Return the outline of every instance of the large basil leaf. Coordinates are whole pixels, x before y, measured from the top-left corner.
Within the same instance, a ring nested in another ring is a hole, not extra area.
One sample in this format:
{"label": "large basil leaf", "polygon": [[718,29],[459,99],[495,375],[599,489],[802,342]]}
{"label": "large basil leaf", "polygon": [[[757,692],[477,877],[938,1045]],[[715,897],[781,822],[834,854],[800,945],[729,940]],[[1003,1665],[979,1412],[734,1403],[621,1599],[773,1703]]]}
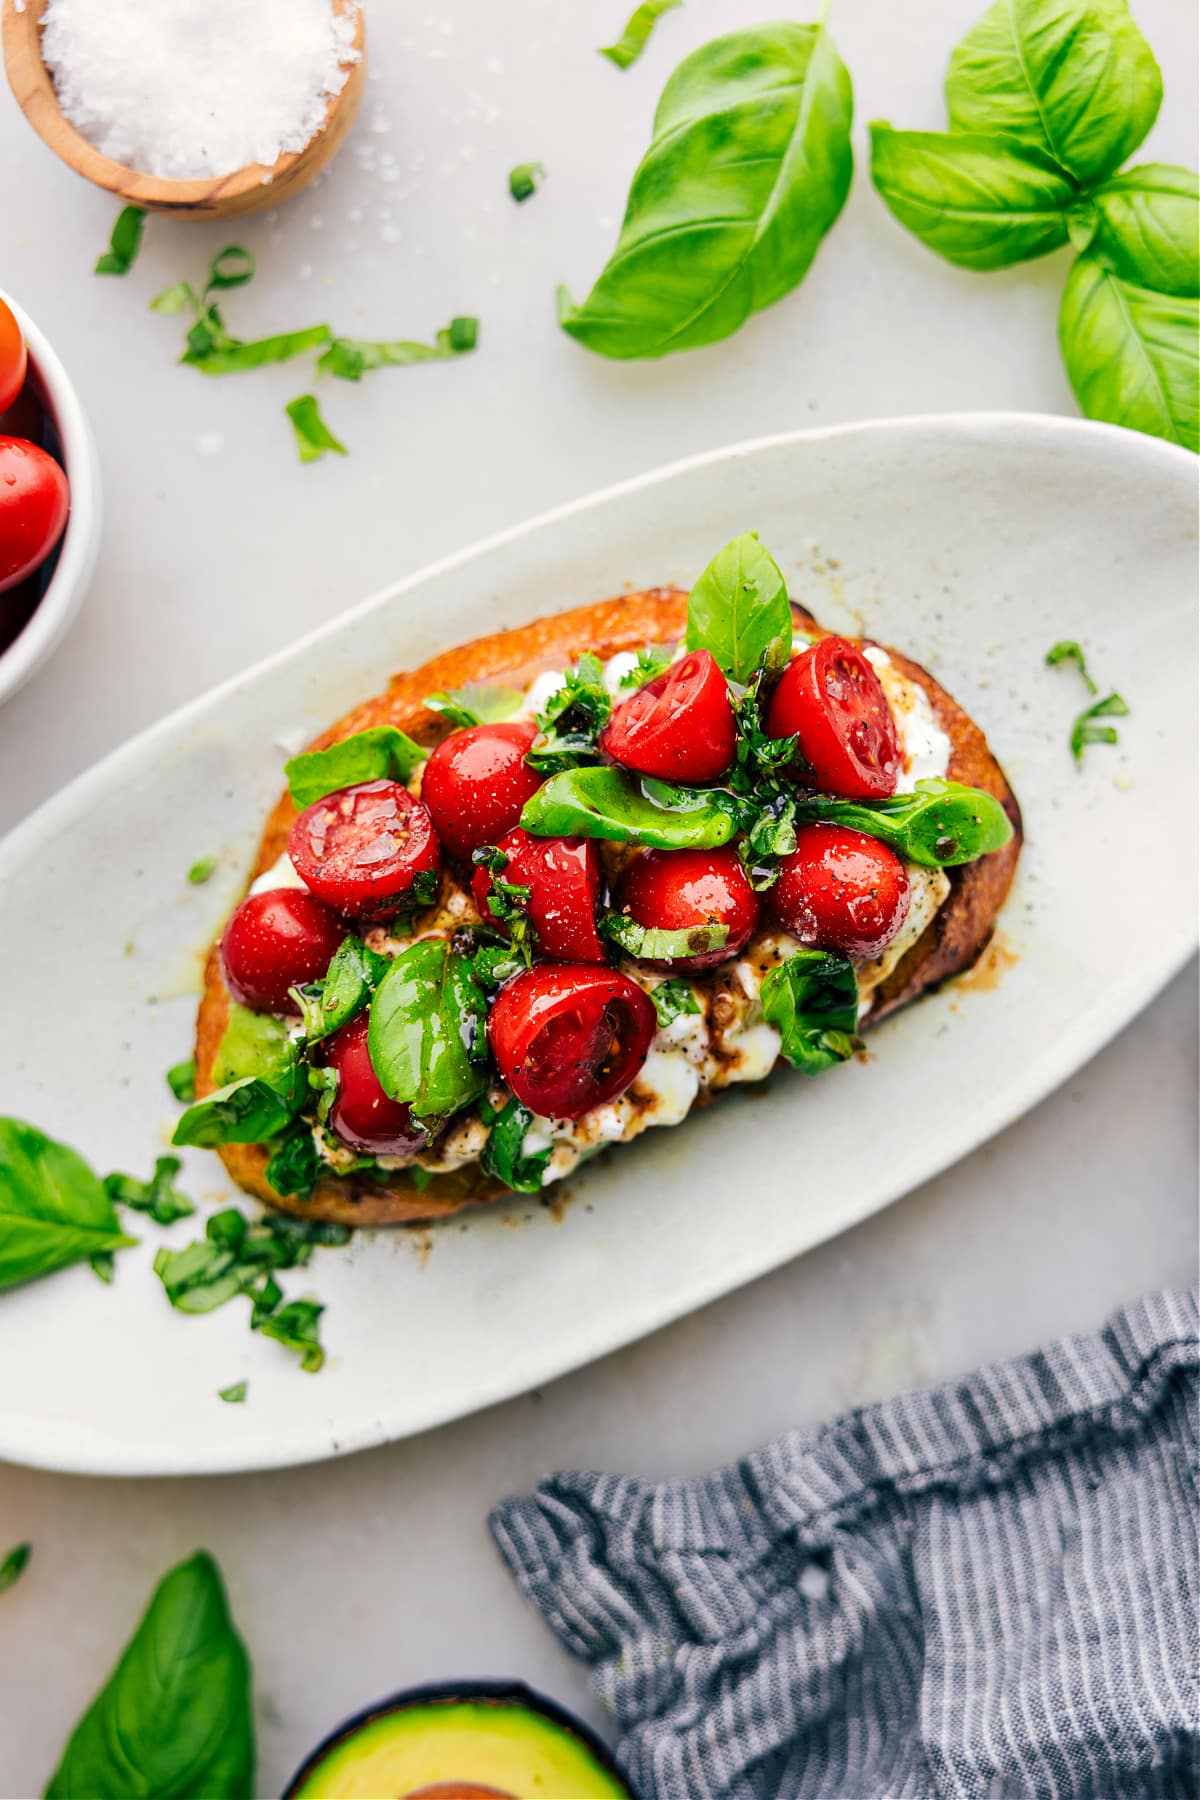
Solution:
{"label": "large basil leaf", "polygon": [[578,836],[658,848],[715,848],[729,841],[737,827],[732,796],[645,779],[641,781],[614,767],[593,766],[565,771],[550,778],[527,802],[521,816],[521,827],[537,836]]}
{"label": "large basil leaf", "polygon": [[1195,297],[1159,294],[1121,278],[1090,251],[1078,259],[1067,282],[1059,318],[1059,334],[1066,370],[1084,415],[1155,435],[1200,451],[1197,372],[1198,302]]}
{"label": "large basil leaf", "polygon": [[944,258],[968,269],[987,270],[1042,256],[1067,242],[1070,210],[1080,199],[1074,183],[1048,159],[996,135],[900,131],[879,120],[871,124],[872,180],[898,221]]}
{"label": "large basil leaf", "polygon": [[255,1740],[251,1701],[251,1670],[245,1647],[231,1619],[219,1571],[207,1552],[198,1552],[165,1575],[110,1678],[78,1724],[47,1787],[45,1800],[252,1800],[255,1790]]}
{"label": "large basil leaf", "polygon": [[858,803],[817,794],[796,802],[797,822],[829,821],[860,830],[885,843],[905,860],[927,867],[944,868],[973,862],[1008,843],[1013,835],[1013,827],[1001,803],[988,792],[938,778],[919,781],[915,793]]}
{"label": "large basil leaf", "polygon": [[303,753],[286,762],[285,771],[292,799],[298,808],[303,809],[331,792],[380,779],[388,779],[406,783],[417,766],[427,758],[429,753],[403,732],[391,726],[371,727],[323,750]]}
{"label": "large basil leaf", "polygon": [[500,1112],[492,1108],[486,1099],[480,1102],[480,1114],[490,1131],[480,1158],[481,1167],[515,1192],[540,1193],[543,1185],[542,1178],[553,1152],[548,1148],[529,1155],[524,1153],[524,1140],[534,1115],[513,1096]]}
{"label": "large basil leaf", "polygon": [[467,957],[452,949],[445,940],[420,940],[396,957],[376,992],[369,1016],[368,1048],[372,1064],[387,1095],[410,1106],[416,1119],[432,1125],[475,1100],[487,1085],[484,1069],[485,1000]]}
{"label": "large basil leaf", "polygon": [[1117,277],[1163,294],[1194,298],[1200,293],[1200,182],[1194,172],[1174,165],[1147,164],[1119,174],[1091,195],[1098,219],[1091,250]]}
{"label": "large basil leaf", "polygon": [[1161,74],[1151,50],[1130,16],[1124,0],[997,0],[952,54],[945,87],[951,127],[964,132],[1001,133],[1049,158],[1082,183],[1092,182],[1116,170],[1143,140],[1157,116],[1162,94]]}
{"label": "large basil leaf", "polygon": [[856,974],[848,959],[822,950],[802,948],[768,971],[759,993],[765,1019],[780,1031],[782,1056],[793,1066],[811,1075],[849,1058],[856,1046],[859,994]]}
{"label": "large basil leaf", "polygon": [[703,46],[680,64],[666,84],[655,117],[652,142],[634,176],[617,248],[585,301],[577,306],[560,293],[560,323],[588,349],[616,358],[652,357],[716,342],[737,330],[749,315],[777,301],[800,281],[845,201],[852,175],[850,78],[823,26],[783,22],[737,31]]}
{"label": "large basil leaf", "polygon": [[0,1291],[66,1266],[134,1244],[137,1240],[123,1233],[106,1188],[83,1159],[69,1147],[50,1138],[31,1125],[14,1118],[0,1116]]}
{"label": "large basil leaf", "polygon": [[793,629],[791,609],[784,577],[771,555],[760,543],[756,532],[745,533],[731,541],[708,564],[689,595],[686,643],[689,649],[708,649],[728,678],[747,685],[760,667],[782,668],[790,656]]}

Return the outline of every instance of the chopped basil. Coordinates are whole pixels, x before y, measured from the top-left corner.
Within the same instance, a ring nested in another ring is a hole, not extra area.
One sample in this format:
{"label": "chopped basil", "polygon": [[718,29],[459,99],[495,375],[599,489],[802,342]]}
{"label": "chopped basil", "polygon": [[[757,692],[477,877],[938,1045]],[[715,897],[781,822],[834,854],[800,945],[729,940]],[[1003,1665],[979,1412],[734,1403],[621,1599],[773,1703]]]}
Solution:
{"label": "chopped basil", "polygon": [[1088,669],[1083,649],[1078,642],[1071,640],[1060,640],[1046,653],[1045,664],[1051,667],[1070,662],[1078,671],[1091,695],[1097,695],[1099,690]]}
{"label": "chopped basil", "polygon": [[26,1542],[15,1546],[7,1552],[0,1564],[0,1593],[12,1588],[23,1573],[28,1564],[32,1554],[32,1545]]}
{"label": "chopped basil", "polygon": [[541,162],[527,162],[516,165],[510,170],[508,178],[509,191],[513,199],[519,203],[523,203],[535,194],[538,184],[538,178],[544,177],[545,171]]}
{"label": "chopped basil", "polygon": [[408,1177],[413,1187],[420,1191],[425,1190],[436,1178],[434,1173],[419,1166],[413,1166],[408,1171]]}
{"label": "chopped basil", "polygon": [[660,929],[643,926],[627,914],[613,913],[601,918],[598,928],[601,935],[615,942],[631,956],[640,960],[660,962],[707,954],[722,949],[728,940],[729,932],[726,925],[712,924],[677,930]]}
{"label": "chopped basil", "polygon": [[938,778],[918,781],[915,793],[857,802],[817,794],[796,801],[796,817],[803,821],[832,821],[864,832],[887,844],[902,858],[926,867],[943,868],[973,862],[1009,843],[1014,829],[1000,801],[985,791]]}
{"label": "chopped basil", "polygon": [[177,1100],[185,1104],[191,1103],[195,1098],[195,1086],[196,1066],[194,1057],[180,1062],[168,1069],[165,1078],[170,1089]]}
{"label": "chopped basil", "polygon": [[111,1285],[115,1275],[115,1255],[110,1250],[94,1253],[88,1260],[93,1273],[106,1285]]}
{"label": "chopped basil", "polygon": [[153,1173],[149,1181],[143,1182],[122,1173],[112,1173],[104,1178],[103,1188],[111,1201],[149,1215],[157,1224],[165,1226],[194,1213],[195,1205],[173,1185],[181,1167],[179,1159],[167,1155],[156,1159]]}
{"label": "chopped basil", "polygon": [[596,760],[599,754],[597,743],[599,734],[611,717],[612,701],[605,684],[603,667],[595,656],[589,653],[581,657],[576,668],[568,672],[562,685],[550,696],[542,710],[536,715],[540,733],[526,756],[527,763],[540,773],[549,774]]}
{"label": "chopped basil", "polygon": [[224,1402],[232,1404],[240,1404],[245,1402],[248,1390],[248,1382],[243,1380],[218,1391],[218,1398]]}
{"label": "chopped basil", "polygon": [[686,981],[673,977],[656,984],[650,992],[650,997],[655,1007],[660,1028],[668,1026],[680,1016],[700,1014],[700,1004],[694,991]]}
{"label": "chopped basil", "polygon": [[164,316],[174,316],[185,310],[199,311],[201,303],[192,285],[184,280],[170,285],[150,301],[150,309]]}
{"label": "chopped basil", "polygon": [[268,1161],[264,1173],[270,1187],[282,1197],[307,1198],[326,1170],[315,1144],[311,1128],[301,1121],[285,1137]]}
{"label": "chopped basil", "polygon": [[193,885],[202,885],[210,879],[218,865],[218,858],[211,854],[200,858],[189,869],[187,875],[188,882]]}
{"label": "chopped basil", "polygon": [[[237,340],[224,331],[215,307],[209,307],[205,317],[188,332],[188,348],[180,360],[210,377],[244,372],[268,365],[283,363],[330,342],[330,327],[325,324],[247,341]],[[294,408],[302,402],[294,402],[286,409],[296,425]],[[342,446],[334,440],[322,447],[343,450]],[[312,411],[316,412],[316,401],[311,399]]]}
{"label": "chopped basil", "polygon": [[427,939],[415,942],[394,960],[377,989],[369,1015],[368,1053],[381,1085],[390,1098],[410,1106],[415,1120],[429,1128],[474,1101],[486,1086],[485,1000],[469,959],[444,940]]}
{"label": "chopped basil", "polygon": [[302,810],[331,792],[381,779],[407,783],[416,767],[427,758],[428,752],[400,730],[388,725],[364,730],[321,750],[301,753],[284,764],[292,801]]}
{"label": "chopped basil", "polygon": [[638,60],[645,49],[655,25],[663,14],[681,4],[683,0],[642,0],[628,20],[620,37],[611,45],[601,48],[599,52],[621,70],[625,70]]}
{"label": "chopped basil", "polygon": [[486,1098],[480,1101],[479,1115],[491,1129],[480,1158],[482,1169],[497,1178],[514,1191],[524,1193],[540,1193],[543,1183],[542,1179],[551,1157],[550,1147],[527,1156],[523,1148],[525,1136],[533,1120],[533,1113],[513,1096],[500,1111],[492,1107]]}
{"label": "chopped basil", "polygon": [[466,728],[507,719],[520,709],[522,694],[516,689],[496,688],[479,684],[448,691],[440,691],[425,697],[423,704],[444,717],[457,727]]}
{"label": "chopped basil", "polygon": [[19,1119],[0,1117],[0,1290],[132,1245],[138,1241],[124,1233],[102,1182],[78,1153]]}
{"label": "chopped basil", "polygon": [[144,210],[134,205],[127,205],[119,213],[112,229],[109,249],[100,256],[95,265],[94,274],[122,276],[128,273],[139,254],[146,216]]}
{"label": "chopped basil", "polygon": [[291,990],[300,1004],[306,1041],[312,1043],[337,1031],[362,1011],[389,966],[389,959],[370,949],[360,938],[352,934],[344,939],[333,956],[323,980],[307,990]]}
{"label": "chopped basil", "polygon": [[638,651],[636,665],[620,678],[619,685],[620,689],[639,689],[665,672],[673,660],[673,652],[668,649],[648,646]]}
{"label": "chopped basil", "polygon": [[549,778],[524,806],[520,825],[536,836],[578,836],[659,848],[716,848],[728,842],[736,828],[736,805],[733,796],[716,791],[685,788],[647,778],[640,779],[614,767],[592,766],[566,770]]}
{"label": "chopped basil", "polygon": [[300,463],[309,463],[319,459],[328,452],[347,455],[346,446],[332,433],[321,416],[316,396],[306,393],[288,403],[285,410],[292,424]]}
{"label": "chopped basil", "polygon": [[757,532],[747,532],[732,540],[708,564],[689,595],[686,644],[689,649],[708,649],[729,679],[749,684],[759,670],[784,668],[791,651],[793,629],[791,608],[784,578],[773,558],[759,542]]}
{"label": "chopped basil", "polygon": [[490,871],[491,878],[486,901],[487,913],[507,930],[509,942],[506,952],[499,958],[484,961],[488,985],[507,978],[519,968],[531,966],[538,936],[527,911],[533,890],[527,885],[506,880],[503,873],[508,863],[508,857],[497,846],[483,846],[473,853],[473,863]]}
{"label": "chopped basil", "polygon": [[256,262],[252,253],[241,246],[228,246],[215,257],[210,266],[205,296],[214,291],[232,289],[246,284],[252,279],[256,271]]}
{"label": "chopped basil", "polygon": [[1129,707],[1120,695],[1114,692],[1095,702],[1078,716],[1072,728],[1070,743],[1072,754],[1077,762],[1081,762],[1087,746],[1101,743],[1115,745],[1119,740],[1117,729],[1108,725],[1099,725],[1093,722],[1100,718],[1129,715]]}
{"label": "chopped basil", "polygon": [[858,985],[854,968],[846,958],[816,949],[802,948],[769,970],[763,980],[760,997],[765,1019],[780,1031],[782,1054],[791,1065],[808,1074],[816,1074],[850,1057],[857,1045]]}
{"label": "chopped basil", "polygon": [[318,371],[344,380],[359,381],[364,373],[391,366],[407,366],[428,361],[445,360],[474,350],[478,341],[478,320],[470,316],[459,316],[437,332],[433,345],[411,340],[374,341],[334,337],[318,361]]}
{"label": "chopped basil", "polygon": [[324,1364],[325,1353],[319,1341],[318,1322],[325,1307],[310,1299],[300,1299],[285,1304],[257,1319],[252,1318],[252,1327],[301,1355],[301,1369],[306,1372],[318,1372]]}

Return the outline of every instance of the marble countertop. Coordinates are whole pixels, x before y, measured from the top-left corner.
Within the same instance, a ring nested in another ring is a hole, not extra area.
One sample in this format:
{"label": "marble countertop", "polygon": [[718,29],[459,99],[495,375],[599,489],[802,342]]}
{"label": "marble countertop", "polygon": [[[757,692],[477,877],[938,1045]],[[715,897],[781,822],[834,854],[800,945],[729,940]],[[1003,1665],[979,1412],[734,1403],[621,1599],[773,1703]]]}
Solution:
{"label": "marble countertop", "polygon": [[[855,79],[859,172],[845,213],[799,291],[723,345],[656,364],[610,364],[584,354],[555,327],[555,282],[583,291],[609,248],[661,83],[680,55],[712,34],[761,16],[748,0],[690,4],[663,20],[648,55],[624,76],[593,52],[624,23],[620,0],[447,1],[435,10],[368,3],[370,79],[360,119],[330,174],[278,213],[224,227],[151,219],[141,262],[123,282],[89,275],[115,214],[110,199],[80,183],[32,136],[7,94],[0,101],[0,147],[7,171],[2,280],[47,331],[75,377],[100,442],[106,519],[99,569],[82,615],[60,653],[0,714],[0,828],[8,827],[126,735],[400,575],[555,503],[692,452],[775,431],[881,415],[978,409],[1073,412],[1054,327],[1067,255],[984,278],[945,266],[895,227],[865,178],[865,119],[938,128],[944,61],[979,0],[909,0],[835,7],[834,32]],[[1195,1277],[1195,971],[1188,971],[1115,1042],[1026,1120],[872,1221],[731,1297],[544,1390],[405,1444],[297,1472],[186,1481],[90,1481],[0,1466],[0,1547],[28,1537],[35,1559],[0,1608],[0,1792],[10,1800],[40,1791],[67,1733],[109,1669],[160,1573],[201,1543],[217,1554],[255,1659],[262,1793],[277,1792],[303,1753],[347,1712],[408,1682],[466,1675],[519,1676],[595,1718],[583,1677],[514,1592],[485,1535],[488,1506],[557,1467],[585,1465],[663,1476],[703,1470],[778,1431],[1097,1323],[1137,1292]],[[241,336],[329,319],[345,335],[426,337],[460,311],[481,317],[481,351],[457,364],[390,372],[328,394],[326,416],[352,454],[301,469],[282,408],[306,380],[287,368],[219,382],[176,366],[179,323],[147,313],[148,299],[233,240],[255,251],[259,275],[227,308]],[[1135,10],[1167,74],[1167,103],[1140,160],[1193,158],[1197,22],[1176,0],[1138,0]],[[506,192],[509,166],[536,157],[549,171],[537,199],[517,209]]]}

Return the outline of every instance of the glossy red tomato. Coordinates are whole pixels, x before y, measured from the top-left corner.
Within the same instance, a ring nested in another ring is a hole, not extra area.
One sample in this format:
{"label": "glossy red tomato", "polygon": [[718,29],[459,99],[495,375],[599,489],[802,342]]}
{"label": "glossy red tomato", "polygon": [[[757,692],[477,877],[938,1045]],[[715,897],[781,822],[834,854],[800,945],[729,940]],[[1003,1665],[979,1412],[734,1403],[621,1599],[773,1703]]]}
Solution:
{"label": "glossy red tomato", "polygon": [[501,722],[457,730],[436,747],[425,766],[421,797],[428,808],[439,839],[451,854],[466,860],[476,848],[495,843],[506,832],[517,825],[525,803],[542,783],[542,779],[524,760],[538,733],[532,722]]}
{"label": "glossy red tomato", "polygon": [[698,971],[711,968],[739,952],[752,936],[759,919],[759,902],[734,848],[710,850],[647,851],[630,861],[619,886],[616,904],[641,925],[673,931],[689,931],[707,925],[725,925],[729,933],[721,949],[662,961],[645,959],[650,967]]}
{"label": "glossy red tomato", "polygon": [[[504,835],[497,847],[509,858],[500,879],[531,888],[527,911],[537,934],[537,949],[549,959],[578,962],[604,962],[605,952],[596,928],[596,912],[602,871],[595,842],[577,838],[537,838],[519,828]],[[476,907],[484,920],[494,920],[487,901],[493,879],[489,869],[480,866],[471,882]]]}
{"label": "glossy red tomato", "polygon": [[297,1010],[289,996],[289,988],[321,979],[346,933],[338,918],[311,894],[298,889],[279,889],[248,896],[231,915],[221,939],[220,954],[227,986],[236,1001],[255,1010],[285,1012]]}
{"label": "glossy red tomato", "polygon": [[822,640],[790,663],[772,697],[767,720],[768,735],[779,739],[797,734],[800,750],[813,771],[815,786],[825,791],[855,799],[894,794],[902,762],[899,739],[884,688],[874,668],[858,648],[845,638],[831,637]]}
{"label": "glossy red tomato", "polygon": [[66,476],[57,462],[45,451],[24,439],[0,436],[0,593],[7,591],[36,570],[54,549],[65,527],[69,510],[69,491]]}
{"label": "glossy red tomato", "polygon": [[12,310],[0,299],[0,413],[5,412],[15,401],[24,384],[27,366],[27,351],[20,327]]}
{"label": "glossy red tomato", "polygon": [[635,1078],[645,1060],[658,1023],[655,1008],[645,992],[625,976],[607,969],[547,964],[525,972],[500,989],[489,1018],[489,1042],[502,1076],[520,1102],[539,1115],[573,1119],[620,1096]]}
{"label": "glossy red tomato", "polygon": [[796,850],[782,862],[779,878],[771,893],[772,910],[785,929],[805,943],[860,958],[876,957],[891,942],[905,921],[910,905],[910,885],[901,861],[888,846],[866,834],[834,824],[812,824],[798,830]]}
{"label": "glossy red tomato", "polygon": [[732,703],[725,678],[709,650],[692,651],[616,707],[599,740],[602,750],[622,766],[643,774],[683,782],[714,782],[730,768],[735,755],[736,733]]}
{"label": "glossy red tomato", "polygon": [[339,790],[310,805],[291,826],[288,853],[302,879],[317,897],[341,912],[380,920],[398,912],[418,875],[440,869],[440,854],[427,809],[396,782],[383,779]]}
{"label": "glossy red tomato", "polygon": [[412,1159],[429,1144],[428,1136],[413,1122],[409,1105],[392,1100],[381,1087],[368,1052],[368,1014],[363,1012],[330,1039],[325,1049],[325,1063],[338,1073],[338,1090],[329,1118],[330,1129],[348,1145],[368,1153]]}

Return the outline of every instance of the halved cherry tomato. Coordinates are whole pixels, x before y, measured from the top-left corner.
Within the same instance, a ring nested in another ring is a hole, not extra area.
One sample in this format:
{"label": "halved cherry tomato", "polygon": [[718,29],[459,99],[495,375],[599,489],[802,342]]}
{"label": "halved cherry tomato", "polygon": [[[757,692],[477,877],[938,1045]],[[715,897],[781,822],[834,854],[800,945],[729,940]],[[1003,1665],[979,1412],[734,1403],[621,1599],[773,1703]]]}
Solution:
{"label": "halved cherry tomato", "polygon": [[840,825],[816,823],[798,830],[796,851],[783,860],[778,881],[771,892],[772,911],[786,930],[805,943],[860,958],[874,958],[893,940],[903,924],[910,906],[910,886],[903,864],[888,846],[864,833]]}
{"label": "halved cherry tomato", "polygon": [[679,968],[695,971],[711,968],[740,951],[752,936],[759,919],[759,902],[734,848],[712,850],[646,851],[634,858],[627,867],[617,892],[617,905],[641,925],[668,930],[690,930],[707,925],[725,925],[729,933],[721,949],[657,962],[646,958],[648,966],[663,969]]}
{"label": "halved cherry tomato", "polygon": [[439,839],[450,853],[466,860],[476,848],[496,843],[500,836],[518,824],[525,803],[543,782],[524,760],[536,737],[538,728],[532,723],[513,721],[479,725],[454,732],[432,752],[423,774],[422,798],[430,813]]}
{"label": "halved cherry tomato", "polygon": [[303,881],[317,897],[341,912],[379,920],[396,914],[419,873],[440,869],[440,854],[428,811],[398,783],[383,779],[333,792],[309,806],[292,825],[288,853]]}
{"label": "halved cherry tomato", "polygon": [[310,894],[298,889],[277,889],[248,896],[231,915],[221,939],[220,954],[227,985],[235,1000],[255,1010],[287,1012],[296,1010],[288,989],[322,978],[346,931],[331,910]]}
{"label": "halved cherry tomato", "polygon": [[540,1115],[573,1119],[618,1097],[633,1081],[644,1062],[657,1027],[657,1014],[647,994],[627,977],[607,969],[551,965],[521,973],[500,989],[489,1018],[489,1042],[502,1076],[521,1103]]}
{"label": "halved cherry tomato", "polygon": [[[596,912],[602,868],[595,841],[576,838],[537,838],[518,827],[501,838],[498,848],[508,859],[500,879],[531,888],[527,911],[537,935],[538,949],[549,959],[578,962],[604,962],[605,952],[596,928]],[[476,906],[483,920],[496,923],[487,901],[493,878],[487,867],[477,868],[471,887]]]}
{"label": "halved cherry tomato", "polygon": [[733,763],[736,745],[735,721],[727,683],[712,654],[705,649],[690,653],[617,706],[599,739],[600,746],[616,763],[640,773],[681,782],[705,782],[717,780]]}
{"label": "halved cherry tomato", "polygon": [[325,1061],[338,1075],[337,1093],[328,1122],[334,1133],[350,1146],[368,1153],[412,1159],[429,1144],[428,1136],[413,1122],[409,1105],[392,1100],[382,1089],[368,1052],[368,1013],[361,1014],[333,1036],[325,1047]]}
{"label": "halved cherry tomato", "polygon": [[0,437],[0,594],[12,588],[42,565],[62,535],[69,513],[69,491],[66,475],[52,456],[34,444],[20,438]]}
{"label": "halved cherry tomato", "polygon": [[899,739],[883,685],[869,661],[855,645],[842,637],[824,638],[790,663],[772,697],[767,720],[768,735],[775,738],[798,736],[800,750],[812,770],[817,788],[855,799],[894,794],[902,762]]}
{"label": "halved cherry tomato", "polygon": [[24,384],[27,367],[27,350],[17,319],[6,303],[0,300],[0,413],[5,412],[15,401]]}

